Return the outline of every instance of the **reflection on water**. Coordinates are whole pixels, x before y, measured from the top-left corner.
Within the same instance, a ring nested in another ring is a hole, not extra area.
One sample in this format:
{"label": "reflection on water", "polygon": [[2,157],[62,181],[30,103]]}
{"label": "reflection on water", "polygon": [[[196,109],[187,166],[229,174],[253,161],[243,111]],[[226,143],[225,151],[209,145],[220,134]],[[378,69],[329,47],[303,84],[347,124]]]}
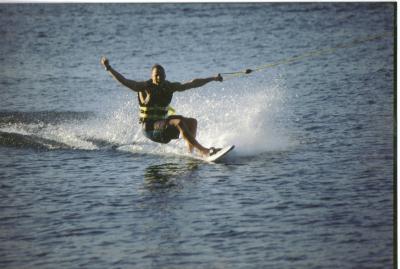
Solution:
{"label": "reflection on water", "polygon": [[179,182],[182,180],[190,179],[194,173],[198,170],[199,164],[198,162],[189,161],[191,162],[177,163],[166,163],[155,165],[148,166],[145,170],[144,177],[145,184],[145,188],[150,190],[165,189],[175,188],[179,188],[180,186]]}

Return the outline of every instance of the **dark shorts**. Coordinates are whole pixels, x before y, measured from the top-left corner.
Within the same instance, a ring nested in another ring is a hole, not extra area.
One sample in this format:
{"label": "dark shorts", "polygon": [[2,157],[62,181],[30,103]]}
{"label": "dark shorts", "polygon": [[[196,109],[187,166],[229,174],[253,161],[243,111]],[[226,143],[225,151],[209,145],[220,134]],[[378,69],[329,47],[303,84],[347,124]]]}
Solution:
{"label": "dark shorts", "polygon": [[180,131],[174,126],[168,125],[167,122],[169,120],[160,120],[156,121],[149,121],[145,123],[143,123],[142,128],[143,133],[146,137],[155,142],[162,143],[168,143],[173,139],[178,139],[179,137]]}

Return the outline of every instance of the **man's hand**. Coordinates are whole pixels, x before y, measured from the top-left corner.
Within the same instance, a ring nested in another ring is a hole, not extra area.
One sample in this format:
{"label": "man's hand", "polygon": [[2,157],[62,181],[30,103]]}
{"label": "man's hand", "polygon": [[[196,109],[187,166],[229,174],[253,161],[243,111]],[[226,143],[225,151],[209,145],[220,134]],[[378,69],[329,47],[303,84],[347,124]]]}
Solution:
{"label": "man's hand", "polygon": [[223,80],[223,76],[222,78],[221,74],[219,74],[214,78],[216,82],[217,81],[222,82]]}
{"label": "man's hand", "polygon": [[107,71],[111,68],[110,67],[109,60],[105,57],[103,56],[101,59],[101,63]]}

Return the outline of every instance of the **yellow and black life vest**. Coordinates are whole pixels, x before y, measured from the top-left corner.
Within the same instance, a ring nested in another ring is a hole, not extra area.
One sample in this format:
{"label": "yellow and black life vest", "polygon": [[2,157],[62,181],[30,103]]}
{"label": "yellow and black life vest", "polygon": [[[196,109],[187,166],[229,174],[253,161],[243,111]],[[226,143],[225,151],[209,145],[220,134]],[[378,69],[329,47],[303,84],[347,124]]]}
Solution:
{"label": "yellow and black life vest", "polygon": [[140,112],[139,114],[140,122],[144,122],[147,120],[159,120],[166,119],[167,117],[175,114],[175,109],[170,106],[165,107],[151,106],[140,106]]}
{"label": "yellow and black life vest", "polygon": [[169,88],[169,83],[167,80],[162,86],[158,86],[151,83],[151,80],[147,81],[148,85],[146,90],[138,93],[138,100],[140,108],[139,116],[139,120],[142,124],[147,121],[153,121],[165,119],[169,116],[175,114],[175,110],[169,105],[172,99],[173,92]]}

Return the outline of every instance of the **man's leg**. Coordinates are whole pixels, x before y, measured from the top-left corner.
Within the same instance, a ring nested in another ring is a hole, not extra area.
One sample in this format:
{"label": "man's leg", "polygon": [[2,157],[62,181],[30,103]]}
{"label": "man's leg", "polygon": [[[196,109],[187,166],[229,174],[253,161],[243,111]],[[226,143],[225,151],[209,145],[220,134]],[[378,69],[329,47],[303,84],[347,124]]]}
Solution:
{"label": "man's leg", "polygon": [[[190,133],[193,138],[196,139],[197,127],[197,120],[193,118],[184,118],[184,120],[188,127]],[[187,142],[188,148],[189,148],[189,152],[193,153],[194,148],[191,144]]]}
{"label": "man's leg", "polygon": [[182,136],[187,143],[189,147],[189,150],[195,148],[200,151],[201,155],[208,155],[209,153],[209,149],[202,146],[195,138],[196,133],[197,129],[197,121],[193,119],[194,120],[187,119],[181,116],[174,116],[174,118],[168,120],[168,124],[169,124],[178,128]]}

